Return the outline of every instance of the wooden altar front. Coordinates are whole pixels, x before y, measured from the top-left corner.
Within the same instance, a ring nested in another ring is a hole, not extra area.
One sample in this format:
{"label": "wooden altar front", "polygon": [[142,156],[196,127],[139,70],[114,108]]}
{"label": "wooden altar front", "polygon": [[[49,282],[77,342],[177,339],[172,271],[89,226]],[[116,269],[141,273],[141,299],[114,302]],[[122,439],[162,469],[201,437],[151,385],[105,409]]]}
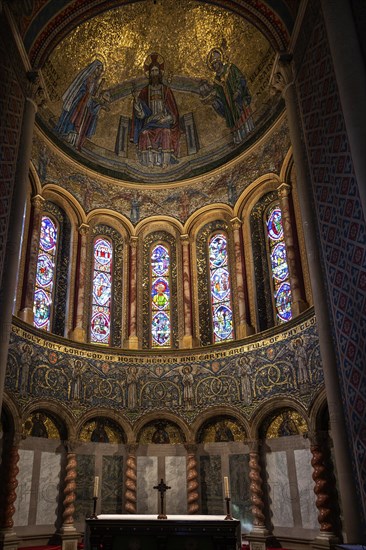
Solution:
{"label": "wooden altar front", "polygon": [[241,546],[241,529],[239,520],[225,520],[223,516],[183,516],[173,515],[164,520],[158,519],[156,515],[100,515],[95,519],[86,519],[85,544],[87,550],[239,550]]}

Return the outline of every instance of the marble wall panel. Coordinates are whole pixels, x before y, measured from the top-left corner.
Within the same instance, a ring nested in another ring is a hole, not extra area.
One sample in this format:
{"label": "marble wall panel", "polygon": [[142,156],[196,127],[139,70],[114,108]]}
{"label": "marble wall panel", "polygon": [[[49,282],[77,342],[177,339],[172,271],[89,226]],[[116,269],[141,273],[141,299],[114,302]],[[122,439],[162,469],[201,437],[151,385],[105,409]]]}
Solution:
{"label": "marble wall panel", "polygon": [[123,513],[123,508],[122,502],[123,500],[123,457],[119,456],[102,456],[102,474],[101,497],[101,513],[108,514]]}
{"label": "marble wall panel", "polygon": [[290,482],[288,473],[286,452],[279,451],[267,454],[266,459],[267,463],[266,467],[268,478],[268,490],[271,512],[272,516],[271,519],[273,526],[294,527],[292,507],[292,501],[290,493]]}
{"label": "marble wall panel", "polygon": [[166,492],[166,514],[187,514],[187,484],[186,461],[186,456],[172,456],[165,458],[165,483],[172,488]]}
{"label": "marble wall panel", "polygon": [[38,525],[49,525],[54,524],[57,518],[60,491],[61,455],[49,452],[44,452],[41,454],[40,469],[39,488],[38,493],[36,523]]}
{"label": "marble wall panel", "polygon": [[249,455],[239,454],[237,455],[229,455],[230,484],[231,500],[231,508],[232,514],[235,518],[240,519],[242,526],[246,531],[252,529],[253,521],[251,509],[250,490],[249,467]]}
{"label": "marble wall panel", "polygon": [[309,450],[304,449],[294,451],[297,478],[301,512],[302,524],[303,528],[316,529],[320,527],[317,519],[317,511],[315,503],[316,498],[314,492],[314,484],[312,477],[311,455]]}
{"label": "marble wall panel", "polygon": [[221,456],[200,456],[200,476],[201,498],[201,505],[202,513],[205,514],[220,515],[224,513],[224,503],[222,489]]}
{"label": "marble wall panel", "polygon": [[91,513],[93,509],[93,490],[94,484],[95,462],[95,457],[92,455],[77,455],[77,467],[76,490],[75,513],[73,518],[77,521],[84,521],[85,517]]}
{"label": "marble wall panel", "polygon": [[158,474],[158,457],[137,457],[137,513],[144,514],[158,514],[158,491],[152,488],[157,484]]}
{"label": "marble wall panel", "polygon": [[31,491],[32,475],[34,456],[34,451],[28,450],[19,450],[19,460],[18,464],[19,472],[17,477],[18,481],[18,486],[16,492],[17,497],[15,503],[15,512],[13,517],[14,525],[17,526],[24,526],[28,525],[28,519],[31,496]]}

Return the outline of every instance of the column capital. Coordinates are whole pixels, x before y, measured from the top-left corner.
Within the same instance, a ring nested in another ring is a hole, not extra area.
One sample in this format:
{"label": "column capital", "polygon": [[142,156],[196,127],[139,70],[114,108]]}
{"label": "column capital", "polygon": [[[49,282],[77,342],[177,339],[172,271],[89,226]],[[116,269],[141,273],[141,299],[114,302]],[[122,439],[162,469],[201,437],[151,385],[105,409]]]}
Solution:
{"label": "column capital", "polygon": [[135,456],[138,448],[138,444],[136,443],[132,443],[134,444],[128,444],[126,448],[127,449],[128,455],[132,455]]}
{"label": "column capital", "polygon": [[230,224],[231,223],[234,230],[239,230],[242,224],[242,220],[240,218],[236,217],[234,217],[234,218],[230,220]]}
{"label": "column capital", "polygon": [[35,211],[37,211],[39,212],[42,208],[45,202],[45,200],[41,195],[37,194],[38,195],[33,196],[31,200],[32,206],[34,207]]}
{"label": "column capital", "polygon": [[187,442],[184,446],[186,450],[189,455],[193,455],[196,454],[197,450],[197,445],[188,443]]}
{"label": "column capital", "polygon": [[256,439],[250,439],[244,442],[248,445],[249,451],[251,453],[259,453],[260,443],[260,441]]}
{"label": "column capital", "polygon": [[88,234],[90,227],[88,224],[83,223],[78,227],[78,231],[82,237]]}
{"label": "column capital", "polygon": [[76,448],[78,447],[79,443],[78,441],[73,439],[70,439],[64,442],[64,447],[67,454],[75,454],[76,452]]}
{"label": "column capital", "polygon": [[137,248],[139,239],[137,236],[131,236],[130,239],[129,243],[132,249],[133,248]]}
{"label": "column capital", "polygon": [[291,193],[291,186],[288,184],[284,182],[278,187],[277,191],[280,198],[288,197]]}
{"label": "column capital", "polygon": [[190,236],[187,234],[183,234],[179,236],[182,244],[182,246],[188,246],[190,243]]}
{"label": "column capital", "polygon": [[282,53],[277,53],[270,78],[270,86],[274,93],[280,93],[284,95],[286,91],[294,82],[294,78],[292,64],[292,55],[283,51]]}
{"label": "column capital", "polygon": [[31,70],[33,71],[28,71],[26,75],[27,79],[26,96],[29,101],[33,103],[36,111],[41,107],[45,106],[46,102],[45,92],[41,84],[41,78],[40,71],[36,70]]}

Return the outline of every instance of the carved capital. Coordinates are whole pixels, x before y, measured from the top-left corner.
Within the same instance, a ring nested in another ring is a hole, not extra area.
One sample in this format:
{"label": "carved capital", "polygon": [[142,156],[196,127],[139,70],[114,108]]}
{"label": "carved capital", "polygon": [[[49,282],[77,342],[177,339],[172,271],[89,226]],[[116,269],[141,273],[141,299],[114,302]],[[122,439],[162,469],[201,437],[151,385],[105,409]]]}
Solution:
{"label": "carved capital", "polygon": [[67,454],[74,454],[76,451],[78,444],[79,444],[77,440],[69,439],[71,440],[64,441],[64,447]]}
{"label": "carved capital", "polygon": [[286,91],[289,86],[293,84],[294,79],[292,65],[292,56],[289,54],[283,53],[285,54],[277,54],[271,76],[270,81],[270,85],[273,92],[275,93],[279,92],[283,95]]}
{"label": "carved capital", "polygon": [[189,455],[193,455],[196,454],[197,450],[197,445],[193,444],[188,444],[188,443],[184,445],[184,446],[186,450]]}
{"label": "carved capital", "polygon": [[27,85],[26,94],[27,98],[33,102],[37,108],[45,106],[46,100],[45,92],[41,84],[40,72],[36,70],[27,72]]}
{"label": "carved capital", "polygon": [[236,217],[232,219],[231,218],[230,222],[232,226],[233,230],[239,230],[242,224],[242,221],[237,217]]}
{"label": "carved capital", "polygon": [[285,198],[289,196],[291,192],[291,186],[286,183],[282,183],[278,188],[277,191],[280,198]]}
{"label": "carved capital", "polygon": [[35,195],[32,199],[31,201],[33,206],[36,213],[39,213],[42,209],[45,202],[45,199],[40,195]]}
{"label": "carved capital", "polygon": [[180,241],[181,239],[182,246],[188,246],[190,243],[190,238],[188,234],[184,234],[180,236]]}
{"label": "carved capital", "polygon": [[79,227],[78,230],[81,236],[85,236],[88,235],[90,227],[88,224],[86,224],[82,223]]}
{"label": "carved capital", "polygon": [[133,444],[127,445],[127,451],[129,455],[134,455],[135,457],[138,448],[138,444],[137,443]]}
{"label": "carved capital", "polygon": [[130,243],[129,243],[131,247],[132,248],[136,249],[138,245],[138,240],[140,239],[136,236],[131,236],[130,239]]}

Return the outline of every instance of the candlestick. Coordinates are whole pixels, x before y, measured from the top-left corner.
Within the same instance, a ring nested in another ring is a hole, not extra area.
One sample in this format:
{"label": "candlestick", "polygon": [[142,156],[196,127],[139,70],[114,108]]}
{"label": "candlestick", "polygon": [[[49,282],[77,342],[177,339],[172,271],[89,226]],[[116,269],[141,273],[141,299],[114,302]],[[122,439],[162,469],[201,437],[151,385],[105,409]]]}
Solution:
{"label": "candlestick", "polygon": [[229,484],[228,477],[225,476],[224,479],[224,484],[225,498],[230,498],[229,488]]}
{"label": "candlestick", "polygon": [[97,498],[98,497],[99,481],[99,477],[95,475],[94,484],[93,498]]}

